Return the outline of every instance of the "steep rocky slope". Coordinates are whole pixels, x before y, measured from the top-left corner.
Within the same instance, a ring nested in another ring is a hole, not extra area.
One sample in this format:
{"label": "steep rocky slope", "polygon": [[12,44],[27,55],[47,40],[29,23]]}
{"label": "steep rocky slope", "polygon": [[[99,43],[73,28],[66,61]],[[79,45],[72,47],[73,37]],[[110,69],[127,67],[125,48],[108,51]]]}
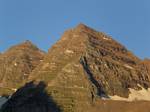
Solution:
{"label": "steep rocky slope", "polygon": [[[0,84],[2,87],[17,88],[24,84],[26,82],[30,82],[13,94],[11,98],[3,107],[3,111],[12,112],[22,111],[25,112],[33,111],[38,112],[40,111],[47,112],[49,111],[49,107],[53,107],[47,99],[51,99],[53,103],[59,107],[58,112],[62,111],[65,112],[100,112],[98,111],[107,112],[149,112],[150,106],[150,102],[142,101],[124,102],[126,101],[113,101],[114,98],[120,98],[126,99],[136,94],[137,96],[134,100],[137,100],[138,94],[142,96],[144,100],[149,97],[150,79],[150,60],[146,59],[142,60],[137,57],[131,52],[126,49],[126,48],[116,41],[102,32],[98,32],[91,28],[83,24],[79,24],[78,26],[72,29],[66,31],[60,40],[55,44],[51,47],[46,55],[29,41],[23,43],[16,46],[11,47],[7,52],[0,54]],[[133,95],[132,92],[136,92]],[[144,95],[146,92],[146,98]]]}
{"label": "steep rocky slope", "polygon": [[62,37],[49,51],[43,62],[35,69],[34,69],[29,78],[29,80],[43,81],[48,84],[47,89],[49,93],[54,99],[62,108],[66,112],[81,112],[92,104],[96,98],[108,98],[111,96],[117,95],[121,97],[128,97],[130,93],[129,88],[135,89],[136,90],[140,90],[142,87],[146,89],[150,87],[150,79],[149,73],[147,70],[146,65],[142,64],[141,60],[135,56],[123,46],[105,34],[94,30],[80,23],[76,28],[66,31]]}
{"label": "steep rocky slope", "polygon": [[9,89],[10,90],[14,91],[24,83],[26,82],[26,80],[29,76],[29,75],[34,68],[43,60],[45,54],[44,52],[40,50],[34,45],[29,41],[26,41],[18,45],[12,47],[7,50],[7,51],[0,55],[0,91],[1,95],[2,93],[4,94],[5,89],[7,94]]}
{"label": "steep rocky slope", "polygon": [[144,59],[142,62],[143,66],[145,66],[148,73],[149,73],[149,78],[150,76],[150,59]]}

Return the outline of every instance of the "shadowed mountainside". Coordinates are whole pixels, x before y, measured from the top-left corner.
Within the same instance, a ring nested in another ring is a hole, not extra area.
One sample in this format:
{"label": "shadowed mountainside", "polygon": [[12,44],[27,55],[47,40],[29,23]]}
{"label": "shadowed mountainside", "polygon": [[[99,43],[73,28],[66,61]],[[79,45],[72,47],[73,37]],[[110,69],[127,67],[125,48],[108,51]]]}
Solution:
{"label": "shadowed mountainside", "polygon": [[1,111],[4,112],[61,112],[59,108],[48,93],[47,93],[45,89],[46,85],[44,82],[40,82],[37,84],[32,83],[34,82],[30,82],[26,84],[24,84],[26,85],[22,87],[17,90],[11,97],[2,107]]}

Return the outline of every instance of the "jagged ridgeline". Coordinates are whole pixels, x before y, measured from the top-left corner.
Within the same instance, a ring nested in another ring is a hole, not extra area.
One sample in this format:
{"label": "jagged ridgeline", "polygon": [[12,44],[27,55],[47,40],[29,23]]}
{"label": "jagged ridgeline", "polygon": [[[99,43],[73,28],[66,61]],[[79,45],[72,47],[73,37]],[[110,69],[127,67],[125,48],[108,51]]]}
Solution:
{"label": "jagged ridgeline", "polygon": [[[51,47],[46,55],[38,49],[32,46],[28,47],[23,54],[19,52],[20,50],[15,51],[14,56],[9,55],[14,53],[10,51],[16,47],[10,49],[5,53],[0,55],[1,62],[6,61],[6,66],[0,63],[2,74],[0,78],[2,78],[1,84],[10,87],[18,87],[19,81],[28,82],[32,81],[39,82],[41,81],[47,84],[46,90],[60,108],[65,112],[88,112],[88,110],[91,112],[90,108],[97,99],[108,98],[115,95],[126,98],[130,95],[129,87],[136,90],[141,90],[141,87],[147,89],[150,87],[150,60],[145,60],[143,61],[137,57],[120,44],[113,39],[102,32],[98,32],[80,23],[78,26],[72,29],[66,31],[60,40],[55,44]],[[10,58],[14,58],[10,60],[3,58],[8,55]],[[21,56],[23,64],[20,60],[16,62],[15,59],[19,60]],[[18,70],[22,70],[22,72],[14,72]],[[35,61],[30,60],[31,56]],[[26,61],[24,57],[28,57]],[[27,80],[22,80],[26,77]],[[21,66],[23,69],[18,68]],[[35,62],[37,64],[31,64]],[[23,67],[27,65],[27,68]],[[10,70],[12,72],[7,72]],[[7,78],[7,83],[5,82]],[[11,76],[12,78],[8,78]],[[14,84],[14,80],[16,80]]]}

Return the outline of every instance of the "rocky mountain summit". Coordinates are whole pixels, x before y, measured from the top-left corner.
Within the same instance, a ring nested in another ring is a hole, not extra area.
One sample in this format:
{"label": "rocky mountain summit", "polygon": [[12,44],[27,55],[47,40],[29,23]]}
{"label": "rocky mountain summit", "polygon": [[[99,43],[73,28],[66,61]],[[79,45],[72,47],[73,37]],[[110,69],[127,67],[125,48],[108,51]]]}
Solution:
{"label": "rocky mountain summit", "polygon": [[[47,88],[49,92],[50,92],[52,96],[66,111],[70,112],[74,110],[78,111],[82,111],[82,109],[88,106],[94,99],[99,98],[108,98],[115,95],[126,98],[130,95],[129,87],[136,90],[141,90],[141,87],[148,89],[150,86],[150,82],[149,73],[146,67],[139,58],[135,56],[132,52],[129,51],[123,46],[110,37],[103,33],[95,31],[95,30],[88,27],[80,23],[77,27],[66,31],[60,40],[54,45],[50,48],[48,53],[41,64],[30,74],[29,80],[44,81],[49,84]],[[80,108],[81,110],[75,110]]]}
{"label": "rocky mountain summit", "polygon": [[10,48],[5,52],[0,55],[0,85],[1,91],[0,91],[3,95],[2,91],[3,93],[6,88],[7,91],[11,90],[15,91],[15,90],[26,82],[26,80],[29,76],[29,75],[34,68],[43,60],[45,53],[39,49],[29,41],[28,40],[18,45],[16,45]]}
{"label": "rocky mountain summit", "polygon": [[[97,112],[90,108],[95,104],[98,105],[95,107],[101,106],[105,108],[105,104],[101,104],[98,100],[112,100],[112,97],[115,96],[126,99],[130,97],[132,93],[136,94],[135,101],[138,96],[135,92],[145,90],[143,91],[149,92],[150,84],[150,60],[142,60],[135,56],[132,52],[128,50],[122,45],[116,41],[111,37],[101,32],[99,32],[83,24],[79,24],[78,26],[72,29],[67,30],[63,35],[58,42],[51,47],[46,55],[35,47],[29,44],[21,44],[21,49],[15,46],[11,48],[5,53],[0,56],[1,61],[5,60],[8,61],[3,57],[7,56],[13,59],[7,63],[7,66],[3,66],[0,63],[0,69],[5,68],[1,74],[5,75],[6,78],[3,77],[2,84],[6,84],[9,86],[20,84],[19,79],[24,82],[24,78],[26,79],[25,82],[29,82],[33,81],[36,83],[43,81],[46,85],[45,90],[49,96],[51,96],[54,102],[59,106],[61,111],[66,112]],[[14,96],[12,101],[21,101],[16,99],[21,98],[19,92]],[[12,80],[6,76],[12,76],[16,81],[14,84]],[[11,69],[10,75],[6,74],[6,69]],[[106,102],[111,105],[110,109],[117,106],[112,106],[112,102]],[[26,51],[24,55],[18,51]],[[26,50],[24,50],[24,46],[29,45]],[[22,100],[24,101],[28,101],[28,97]],[[125,105],[131,105],[122,103],[116,104],[118,105],[122,104]],[[20,66],[27,66],[28,67],[21,67],[22,69],[19,68]],[[15,63],[17,63],[17,68],[15,68]],[[13,72],[14,70],[18,70],[18,72]],[[111,111],[103,111],[106,112],[114,112],[110,110]],[[13,49],[17,49],[14,53]],[[120,112],[120,110],[116,110],[116,112]],[[17,62],[15,60],[17,55]],[[22,61],[25,63],[18,63]],[[123,110],[122,110],[122,112],[128,112]],[[23,74],[29,74],[24,76]],[[13,56],[9,54],[14,54]],[[8,66],[13,66],[12,68]],[[5,106],[9,105],[9,103]]]}

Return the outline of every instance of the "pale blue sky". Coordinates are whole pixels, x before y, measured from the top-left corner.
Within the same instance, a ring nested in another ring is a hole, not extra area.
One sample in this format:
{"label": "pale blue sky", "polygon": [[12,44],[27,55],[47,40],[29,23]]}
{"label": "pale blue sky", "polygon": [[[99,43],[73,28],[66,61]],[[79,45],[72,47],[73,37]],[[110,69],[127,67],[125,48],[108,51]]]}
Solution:
{"label": "pale blue sky", "polygon": [[5,50],[10,46],[25,40],[30,40],[40,48],[46,51],[53,44],[58,40],[66,29],[71,28],[75,26],[79,23],[83,23],[99,31],[102,31],[108,34],[126,46],[129,50],[133,51],[136,55],[142,58],[146,57],[150,57],[150,0],[0,0],[0,50],[1,52]]}

